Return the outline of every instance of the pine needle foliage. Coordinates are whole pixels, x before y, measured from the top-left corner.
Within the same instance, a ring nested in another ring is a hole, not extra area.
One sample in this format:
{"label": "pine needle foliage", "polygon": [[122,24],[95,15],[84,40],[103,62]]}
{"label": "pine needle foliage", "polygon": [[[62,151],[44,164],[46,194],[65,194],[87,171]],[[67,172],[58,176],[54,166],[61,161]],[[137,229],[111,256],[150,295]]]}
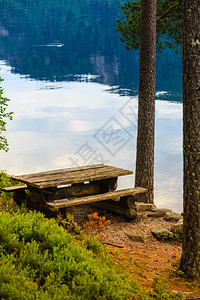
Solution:
{"label": "pine needle foliage", "polygon": [[[162,52],[163,49],[168,48],[173,48],[177,52],[181,52],[182,36],[182,9],[180,0],[157,0],[157,52]],[[127,0],[123,5],[119,6],[124,16],[124,19],[117,19],[117,31],[121,34],[120,41],[124,43],[127,50],[136,49],[140,48],[140,12],[141,0],[137,0],[133,1]]]}

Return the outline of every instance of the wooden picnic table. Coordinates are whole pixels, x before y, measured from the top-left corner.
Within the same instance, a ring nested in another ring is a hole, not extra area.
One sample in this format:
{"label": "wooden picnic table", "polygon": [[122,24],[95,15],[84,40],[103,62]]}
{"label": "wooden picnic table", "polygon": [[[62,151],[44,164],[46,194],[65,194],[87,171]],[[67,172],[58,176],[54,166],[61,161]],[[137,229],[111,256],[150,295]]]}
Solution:
{"label": "wooden picnic table", "polygon": [[[4,188],[4,191],[14,192],[14,200],[18,203],[26,201],[28,208],[39,210],[43,212],[47,215],[51,212],[57,213],[59,211],[64,212],[68,219],[73,219],[73,206],[78,205],[92,203],[100,203],[99,205],[106,209],[134,218],[135,216],[133,195],[145,192],[147,190],[139,187],[117,191],[116,192],[118,176],[129,175],[133,173],[132,171],[102,164],[93,165],[49,171],[16,176],[12,176],[12,178],[20,182],[24,183],[24,185],[12,187]],[[28,189],[28,194],[24,191]]]}
{"label": "wooden picnic table", "polygon": [[94,181],[113,178],[117,178],[118,176],[129,175],[134,173],[132,171],[119,168],[102,164],[98,164],[96,165],[92,165],[80,167],[69,168],[57,170],[42,172],[30,174],[16,176],[12,176],[13,179],[26,183],[26,184],[36,188],[41,189],[61,186],[64,185],[75,184],[82,183],[90,181]]}

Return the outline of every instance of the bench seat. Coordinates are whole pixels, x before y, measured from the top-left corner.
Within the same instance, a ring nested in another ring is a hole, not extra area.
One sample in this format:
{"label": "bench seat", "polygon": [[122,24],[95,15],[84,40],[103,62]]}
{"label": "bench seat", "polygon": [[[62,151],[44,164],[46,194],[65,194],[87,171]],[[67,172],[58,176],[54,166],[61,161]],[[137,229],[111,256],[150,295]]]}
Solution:
{"label": "bench seat", "polygon": [[5,187],[1,188],[0,190],[6,192],[13,192],[22,190],[26,190],[27,189],[27,185],[15,185],[17,186],[13,186]]}
{"label": "bench seat", "polygon": [[135,187],[137,188],[132,188],[114,191],[110,192],[106,192],[106,193],[89,196],[76,198],[68,198],[64,199],[54,200],[54,202],[49,202],[46,204],[57,209],[61,208],[70,207],[77,205],[85,204],[112,199],[116,201],[116,200],[120,200],[120,197],[123,197],[138,194],[147,192],[147,189],[139,187]]}

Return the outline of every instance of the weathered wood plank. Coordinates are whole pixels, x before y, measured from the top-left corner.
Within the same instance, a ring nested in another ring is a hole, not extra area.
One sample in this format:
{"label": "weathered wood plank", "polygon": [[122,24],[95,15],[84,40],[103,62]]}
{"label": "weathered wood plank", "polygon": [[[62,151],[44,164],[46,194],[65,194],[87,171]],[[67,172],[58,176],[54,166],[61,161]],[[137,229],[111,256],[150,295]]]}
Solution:
{"label": "weathered wood plank", "polygon": [[56,186],[68,184],[73,184],[90,181],[106,179],[112,177],[116,177],[118,176],[129,175],[133,173],[130,171],[122,170],[120,171],[116,170],[115,172],[115,170],[111,172],[101,171],[103,172],[84,174],[77,174],[80,176],[73,176],[66,178],[58,178],[54,180],[52,179],[46,180],[42,180],[38,182],[29,181],[29,184],[39,188],[43,188]]}
{"label": "weathered wood plank", "polygon": [[13,186],[5,187],[1,188],[0,190],[6,192],[13,192],[21,190],[26,190],[27,189],[27,185],[15,185],[17,186]]}
{"label": "weathered wood plank", "polygon": [[85,181],[97,179],[103,175],[106,179],[107,176],[111,177],[109,176],[114,172],[118,174],[119,172],[125,174],[132,174],[131,171],[115,168],[113,168],[103,167],[98,169],[94,169],[72,172],[65,171],[63,174],[63,172],[53,175],[45,174],[47,175],[42,177],[26,178],[24,180],[23,175],[20,179],[19,177],[20,180],[29,181],[29,183],[40,184],[49,184],[58,182],[68,182],[65,184],[69,184],[75,180],[81,180],[82,183],[85,178]]}
{"label": "weathered wood plank", "polygon": [[84,204],[91,203],[95,202],[108,200],[130,195],[133,195],[146,192],[147,191],[145,188],[137,187],[136,188],[132,188],[121,190],[95,195],[85,197],[68,199],[69,198],[65,199],[56,200],[53,202],[46,203],[49,205],[55,208],[62,208],[67,207]]}
{"label": "weathered wood plank", "polygon": [[49,175],[52,176],[63,173],[64,175],[67,171],[68,172],[72,173],[70,172],[82,171],[92,169],[96,169],[101,168],[105,166],[104,164],[98,164],[94,165],[89,165],[80,167],[66,168],[55,170],[40,172],[28,174],[20,175],[16,176],[12,176],[13,179],[15,179],[19,180],[19,178],[29,179],[34,178],[41,177],[45,176],[43,177],[47,178],[45,177]]}
{"label": "weathered wood plank", "polygon": [[41,173],[26,175],[11,177],[14,179],[16,179],[33,186],[39,188],[44,188],[62,185],[79,183],[89,181],[100,180],[108,178],[121,176],[125,175],[129,175],[133,173],[132,171],[118,168],[112,166],[100,165],[94,165],[87,168],[86,169],[82,168],[77,168],[57,170],[54,174],[50,172],[43,172],[41,177]]}

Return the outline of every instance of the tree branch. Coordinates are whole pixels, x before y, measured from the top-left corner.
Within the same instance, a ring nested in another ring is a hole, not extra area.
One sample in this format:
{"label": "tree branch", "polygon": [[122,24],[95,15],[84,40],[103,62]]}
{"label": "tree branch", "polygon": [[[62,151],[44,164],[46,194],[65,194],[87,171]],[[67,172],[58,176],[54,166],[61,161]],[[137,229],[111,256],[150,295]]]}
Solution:
{"label": "tree branch", "polygon": [[160,20],[166,15],[173,9],[179,6],[180,4],[181,6],[182,0],[179,0],[179,3],[177,3],[172,6],[167,10],[160,16],[157,17],[157,20]]}

